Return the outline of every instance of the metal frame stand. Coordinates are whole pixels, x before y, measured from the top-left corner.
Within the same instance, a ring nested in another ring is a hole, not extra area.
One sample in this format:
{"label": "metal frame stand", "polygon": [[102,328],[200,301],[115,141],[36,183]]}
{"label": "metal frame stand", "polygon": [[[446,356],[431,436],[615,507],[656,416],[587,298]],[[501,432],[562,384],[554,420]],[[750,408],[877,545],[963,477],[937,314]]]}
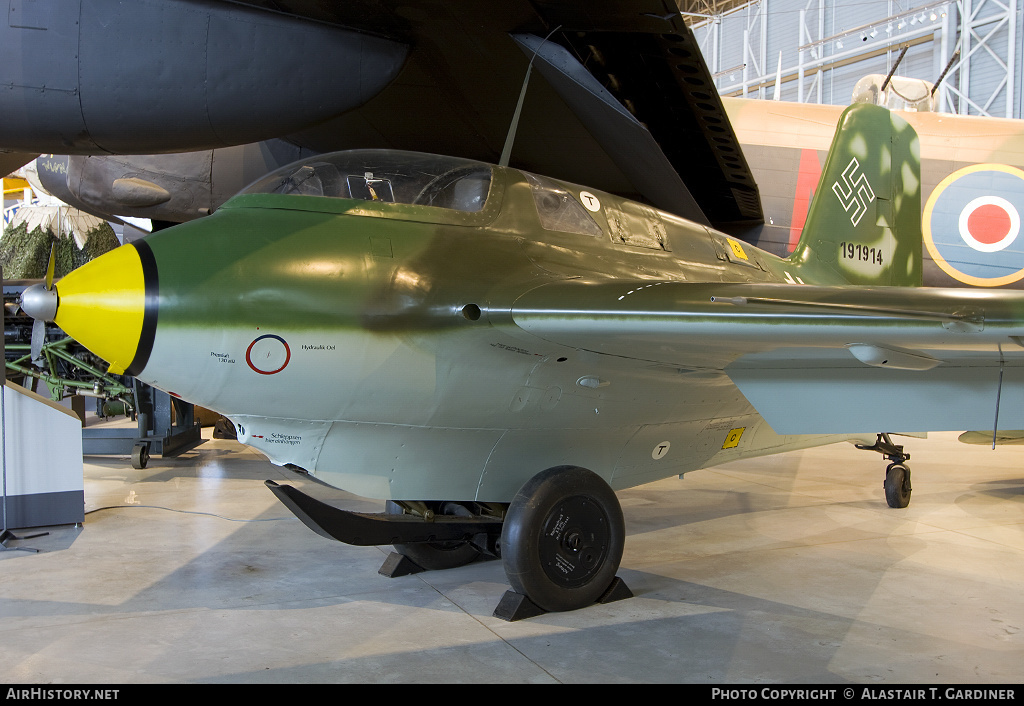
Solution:
{"label": "metal frame stand", "polygon": [[167,457],[180,454],[202,443],[201,428],[195,417],[193,405],[147,385],[133,381],[134,395],[136,402],[137,428],[88,428],[83,431],[83,450],[85,455],[131,455],[133,468],[144,469],[150,455]]}

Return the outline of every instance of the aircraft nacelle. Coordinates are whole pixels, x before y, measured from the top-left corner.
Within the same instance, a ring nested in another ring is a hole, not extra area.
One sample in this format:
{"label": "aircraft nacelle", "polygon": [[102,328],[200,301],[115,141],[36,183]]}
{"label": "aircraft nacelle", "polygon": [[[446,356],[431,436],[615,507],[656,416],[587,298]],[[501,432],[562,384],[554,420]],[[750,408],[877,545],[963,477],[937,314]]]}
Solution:
{"label": "aircraft nacelle", "polygon": [[252,142],[299,131],[345,112],[373,97],[397,75],[407,55],[406,45],[375,36],[234,4],[204,0],[70,0],[59,3],[33,1],[12,3],[0,26],[0,148],[38,153],[79,154],[176,152]]}
{"label": "aircraft nacelle", "polygon": [[284,140],[270,140],[262,142],[224,148],[174,154],[125,156],[119,155],[41,155],[35,164],[40,183],[46,191],[68,204],[104,219],[114,220],[122,216],[176,223],[206,216],[250,183],[267,173],[307,155],[308,151]]}

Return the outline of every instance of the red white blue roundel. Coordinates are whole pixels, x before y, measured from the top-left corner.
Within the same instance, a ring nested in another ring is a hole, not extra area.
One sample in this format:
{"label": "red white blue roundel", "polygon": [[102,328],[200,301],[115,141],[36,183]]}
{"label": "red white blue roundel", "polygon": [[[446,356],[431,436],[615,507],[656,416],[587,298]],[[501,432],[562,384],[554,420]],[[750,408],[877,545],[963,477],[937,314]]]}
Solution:
{"label": "red white blue roundel", "polygon": [[1020,236],[1021,217],[1024,212],[1024,172],[1013,167],[995,164],[981,164],[960,169],[943,180],[931,194],[925,207],[922,226],[925,244],[935,263],[957,281],[978,286],[1002,286],[1024,278],[1024,236]]}

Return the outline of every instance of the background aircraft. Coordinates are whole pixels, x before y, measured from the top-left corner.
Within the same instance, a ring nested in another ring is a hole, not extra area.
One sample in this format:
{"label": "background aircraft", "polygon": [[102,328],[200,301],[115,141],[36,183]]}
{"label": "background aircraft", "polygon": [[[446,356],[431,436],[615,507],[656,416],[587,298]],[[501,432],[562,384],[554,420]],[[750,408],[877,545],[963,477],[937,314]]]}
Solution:
{"label": "background aircraft", "polygon": [[[625,531],[614,490],[724,462],[899,429],[906,432],[1024,425],[1024,409],[1013,403],[1024,385],[1024,296],[1017,292],[914,288],[921,283],[920,184],[917,137],[906,122],[878,106],[856,105],[843,114],[822,181],[833,186],[816,194],[794,255],[784,260],[702,225],[602,191],[470,160],[397,151],[359,150],[315,156],[262,178],[208,217],[170,228],[108,253],[72,272],[52,289],[38,284],[24,293],[24,311],[55,323],[122,373],[229,416],[245,443],[330,485],[392,502],[393,514],[375,517],[339,511],[290,486],[267,485],[318,533],[358,544],[391,544],[422,568],[467,563],[481,552],[500,556],[520,607],[565,610],[583,607],[622,587],[615,579]],[[906,506],[912,489],[903,451],[882,434],[872,447],[890,459],[884,489],[890,506]],[[959,404],[936,404],[953,384]]]}
{"label": "background aircraft", "polygon": [[[930,286],[993,286],[1024,287],[1024,237],[1019,237],[1020,215],[1024,213],[1024,121],[1019,120],[922,112],[900,112],[920,136],[922,186],[925,283]],[[766,221],[749,228],[734,229],[729,232],[776,254],[789,254],[796,245],[842,107],[722,98],[760,191]]]}

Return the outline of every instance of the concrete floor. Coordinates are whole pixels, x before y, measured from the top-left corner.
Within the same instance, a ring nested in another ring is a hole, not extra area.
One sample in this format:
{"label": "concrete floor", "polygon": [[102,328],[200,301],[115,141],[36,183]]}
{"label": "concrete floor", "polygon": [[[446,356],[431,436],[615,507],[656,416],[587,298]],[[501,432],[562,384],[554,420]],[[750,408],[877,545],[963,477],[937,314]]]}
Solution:
{"label": "concrete floor", "polygon": [[[51,528],[49,536],[9,543],[41,550],[0,552],[0,681],[9,683],[296,682],[682,682],[707,684],[780,683],[1020,683],[1024,676],[1024,446],[990,449],[959,444],[954,433],[905,440],[914,473],[914,499],[904,511],[887,508],[882,492],[883,459],[845,444],[718,467],[620,492],[628,527],[621,575],[636,596],[626,601],[512,623],[491,616],[507,585],[500,560],[452,570],[390,579],[377,575],[388,549],[349,547],[321,538],[292,517],[262,484],[266,478],[304,484],[235,442],[214,440],[174,459],[153,458],[145,471],[132,470],[126,458],[88,457],[86,466],[84,527]],[[377,511],[382,504],[339,493],[334,494],[349,509]]]}

